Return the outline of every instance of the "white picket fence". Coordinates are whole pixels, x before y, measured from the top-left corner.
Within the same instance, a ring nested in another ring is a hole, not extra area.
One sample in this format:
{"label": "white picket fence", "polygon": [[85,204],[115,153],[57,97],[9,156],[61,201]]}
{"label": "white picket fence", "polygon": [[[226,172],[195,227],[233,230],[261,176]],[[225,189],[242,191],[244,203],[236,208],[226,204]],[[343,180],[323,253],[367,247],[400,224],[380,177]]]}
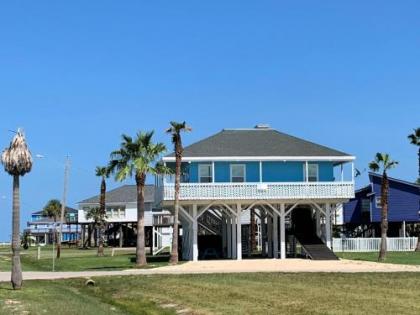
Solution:
{"label": "white picket fence", "polygon": [[[333,238],[333,250],[336,252],[372,252],[379,251],[380,245],[380,238]],[[389,237],[391,238],[387,238],[387,251],[414,251],[416,247],[418,239],[417,237],[397,237],[393,238]]]}

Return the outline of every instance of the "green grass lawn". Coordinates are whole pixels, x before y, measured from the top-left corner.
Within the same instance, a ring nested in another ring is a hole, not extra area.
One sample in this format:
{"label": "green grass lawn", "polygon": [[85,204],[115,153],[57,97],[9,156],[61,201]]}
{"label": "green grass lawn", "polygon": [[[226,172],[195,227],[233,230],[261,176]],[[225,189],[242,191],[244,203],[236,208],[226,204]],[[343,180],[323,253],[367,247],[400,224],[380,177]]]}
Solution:
{"label": "green grass lawn", "polygon": [[[135,264],[135,255],[132,250],[128,252],[126,251],[116,251],[114,257],[111,257],[111,248],[105,248],[105,257],[96,257],[97,249],[85,249],[69,248],[63,247],[61,254],[61,258],[55,260],[55,271],[77,271],[100,270],[119,270],[133,268]],[[42,247],[41,252],[41,259],[37,261],[37,248],[32,248],[21,251],[21,259],[23,271],[52,271],[52,247]],[[10,248],[0,248],[0,271],[9,271],[11,268],[10,253]],[[148,257],[148,264],[147,268],[152,268],[166,265],[170,257],[164,256],[159,256],[155,257]]]}
{"label": "green grass lawn", "polygon": [[[385,263],[403,264],[414,265],[420,265],[420,252],[388,252],[386,258]],[[372,261],[377,262],[378,258],[378,252],[350,253],[351,252],[344,253],[336,252],[335,254],[339,257],[345,259]]]}
{"label": "green grass lawn", "polygon": [[365,314],[420,314],[420,301],[417,288],[420,281],[420,274],[406,273],[370,273],[348,274],[318,273],[255,273],[251,274],[169,275],[105,277],[94,278],[96,287],[86,287],[83,279],[47,281],[25,281],[22,291],[12,291],[8,283],[0,284],[0,314],[42,314],[123,314],[173,314],[177,312],[187,314]]}

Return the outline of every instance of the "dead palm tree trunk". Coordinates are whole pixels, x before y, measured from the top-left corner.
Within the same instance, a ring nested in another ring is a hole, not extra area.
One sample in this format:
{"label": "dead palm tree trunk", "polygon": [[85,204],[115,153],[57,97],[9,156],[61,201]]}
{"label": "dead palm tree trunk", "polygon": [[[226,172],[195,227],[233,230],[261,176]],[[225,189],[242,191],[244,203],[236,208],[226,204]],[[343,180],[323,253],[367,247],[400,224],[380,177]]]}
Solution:
{"label": "dead palm tree trunk", "polygon": [[22,285],[22,276],[20,256],[20,240],[19,236],[20,224],[20,198],[19,189],[20,191],[19,182],[19,175],[13,175],[13,202],[12,225],[12,267],[11,280],[13,289],[20,289]]}
{"label": "dead palm tree trunk", "polygon": [[387,242],[388,220],[388,197],[389,183],[388,178],[386,172],[384,172],[383,175],[381,189],[381,212],[382,210],[381,217],[381,238],[380,251],[378,259],[380,261],[384,261],[386,256],[387,248]]}
{"label": "dead palm tree trunk", "polygon": [[144,199],[144,192],[146,176],[145,174],[136,174],[137,198],[137,235],[136,258],[136,265],[139,267],[146,265],[147,263],[145,252],[145,244],[144,221],[144,214],[145,210]]}

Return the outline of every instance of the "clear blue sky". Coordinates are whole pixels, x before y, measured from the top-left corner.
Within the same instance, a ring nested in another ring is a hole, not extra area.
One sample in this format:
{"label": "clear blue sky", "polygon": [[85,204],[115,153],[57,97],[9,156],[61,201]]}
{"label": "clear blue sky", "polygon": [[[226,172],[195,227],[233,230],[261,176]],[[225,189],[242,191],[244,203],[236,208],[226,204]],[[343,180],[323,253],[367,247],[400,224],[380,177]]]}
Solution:
{"label": "clear blue sky", "polygon": [[[186,145],[227,127],[251,127],[260,122],[269,124],[279,130],[357,155],[357,167],[363,169],[377,151],[388,152],[401,163],[390,175],[413,181],[417,174],[416,148],[407,144],[406,135],[420,124],[420,3],[416,1],[102,1],[12,1],[0,3],[0,146],[5,147],[13,135],[7,130],[24,127],[32,153],[45,155],[45,159],[36,161],[32,172],[22,179],[22,228],[31,212],[39,209],[51,198],[62,198],[63,162],[66,154],[71,156],[73,164],[70,181],[69,200],[70,205],[99,192],[99,181],[94,175],[94,166],[106,163],[110,151],[118,147],[121,133],[133,133],[139,130],[156,130],[156,139],[169,143],[169,139],[163,132],[169,120],[186,120],[195,130],[184,138]],[[9,239],[11,215],[11,177],[0,171],[0,241]],[[119,184],[110,181],[109,186],[114,187]],[[366,173],[359,184],[366,181]]]}

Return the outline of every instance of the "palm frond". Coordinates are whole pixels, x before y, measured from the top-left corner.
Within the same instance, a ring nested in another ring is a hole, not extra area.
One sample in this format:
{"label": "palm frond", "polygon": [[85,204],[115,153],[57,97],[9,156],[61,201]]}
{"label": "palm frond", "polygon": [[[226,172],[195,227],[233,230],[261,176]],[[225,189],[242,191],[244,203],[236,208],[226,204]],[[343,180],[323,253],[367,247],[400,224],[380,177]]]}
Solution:
{"label": "palm frond", "polygon": [[31,152],[28,148],[23,132],[19,129],[15,136],[13,138],[8,148],[4,150],[1,156],[1,161],[4,165],[5,171],[12,175],[16,175],[23,176],[31,171],[33,163]]}

